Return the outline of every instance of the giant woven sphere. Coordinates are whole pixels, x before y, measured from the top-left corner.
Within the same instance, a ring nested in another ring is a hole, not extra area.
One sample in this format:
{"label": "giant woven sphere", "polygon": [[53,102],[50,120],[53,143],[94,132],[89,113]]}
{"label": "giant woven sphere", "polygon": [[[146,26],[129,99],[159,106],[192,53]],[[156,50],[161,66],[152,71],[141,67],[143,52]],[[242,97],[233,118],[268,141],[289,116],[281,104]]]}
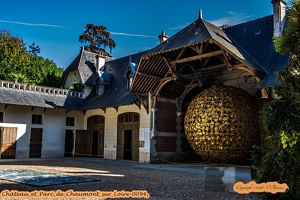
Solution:
{"label": "giant woven sphere", "polygon": [[244,91],[234,87],[216,86],[212,86],[212,87],[203,91],[194,98],[188,107],[184,121],[185,134],[191,146],[197,154],[207,161],[217,163],[243,163],[249,154],[249,151],[258,138],[257,110],[255,108],[253,104],[253,100],[249,94]]}

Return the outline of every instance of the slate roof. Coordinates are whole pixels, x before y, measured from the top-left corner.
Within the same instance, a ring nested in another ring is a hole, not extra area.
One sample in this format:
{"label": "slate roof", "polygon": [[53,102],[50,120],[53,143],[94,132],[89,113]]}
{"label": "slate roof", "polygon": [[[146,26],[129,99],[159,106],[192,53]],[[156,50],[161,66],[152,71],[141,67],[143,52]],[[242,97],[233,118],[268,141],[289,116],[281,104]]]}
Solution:
{"label": "slate roof", "polygon": [[48,108],[66,109],[69,110],[78,110],[79,106],[82,104],[83,100],[81,98],[64,95],[57,95],[45,93],[30,91],[4,88],[0,88],[0,103],[5,104],[13,105],[30,106]]}
{"label": "slate roof", "polygon": [[134,63],[139,63],[140,57],[148,51],[144,51],[131,55],[120,58],[106,62],[104,72],[112,74],[109,87],[108,88],[103,95],[100,96],[95,94],[95,92],[88,97],[79,109],[84,110],[99,108],[113,107],[118,106],[131,104],[138,98],[134,95],[132,95],[127,87],[127,80],[124,76],[125,71],[130,67],[130,61]]}
{"label": "slate roof", "polygon": [[86,52],[83,48],[80,53],[72,62],[66,69],[63,74],[63,77],[66,77],[69,72],[76,70],[78,70],[82,83],[89,86],[94,84],[96,79],[98,78],[96,71],[96,63],[97,65],[96,55],[98,54],[87,51]]}
{"label": "slate roof", "polygon": [[276,76],[274,72],[279,70],[287,63],[288,59],[288,55],[281,55],[277,53],[274,48],[273,41],[273,14],[265,17],[257,19],[230,27],[224,29],[224,32],[237,43],[259,63],[268,73],[263,79],[259,86],[260,88],[265,87],[270,87],[279,83],[276,79]]}
{"label": "slate roof", "polygon": [[[96,108],[102,108],[109,107],[132,104],[136,100],[136,96],[132,95],[127,87],[127,80],[123,73],[129,68],[132,70],[133,63],[138,63],[141,57],[146,52],[141,52],[136,54],[117,59],[108,61],[104,67],[102,76],[99,78],[95,71],[93,75],[93,84],[96,83],[97,77],[100,82],[107,84],[108,88],[105,93],[101,96],[96,95],[94,92],[85,99],[66,95],[61,95],[25,90],[21,90],[3,87],[0,87],[0,103],[5,104],[12,105],[31,106],[47,108],[52,108],[72,110],[84,110]],[[79,68],[83,69],[85,65],[80,65],[80,60],[92,60],[96,54],[85,52],[81,52],[68,67],[65,72],[66,73],[77,69],[76,64],[79,64]],[[85,71],[89,70],[81,70],[81,72]]]}
{"label": "slate roof", "polygon": [[221,46],[229,51],[235,56],[243,60],[255,69],[259,71],[258,74],[260,77],[263,74],[267,73],[265,69],[243,48],[236,41],[231,39],[222,29],[214,25],[203,19],[200,18],[195,21],[162,43],[148,52],[148,55],[157,54],[183,47],[189,46],[193,44],[202,42],[212,40],[216,42]]}
{"label": "slate roof", "polygon": [[276,76],[274,72],[279,70],[288,62],[288,55],[283,56],[275,52],[273,44],[273,14],[265,17],[222,29],[202,19],[198,19],[162,43],[150,50],[112,60],[107,60],[103,69],[103,76],[99,78],[96,72],[96,56],[97,54],[82,50],[64,72],[63,76],[66,77],[68,73],[78,69],[83,84],[88,85],[94,85],[98,82],[104,82],[109,86],[102,96],[96,95],[94,91],[85,99],[63,95],[58,95],[29,91],[0,88],[0,103],[7,104],[44,107],[45,108],[56,108],[74,110],[84,110],[119,106],[132,104],[136,100],[136,96],[132,95],[127,87],[128,81],[124,75],[130,69],[134,74],[138,66],[134,64],[139,62],[142,57],[145,58],[154,55],[175,50],[205,41],[213,41],[230,52],[236,57],[247,63],[254,68],[256,73],[262,80],[258,87],[270,87],[277,84]]}

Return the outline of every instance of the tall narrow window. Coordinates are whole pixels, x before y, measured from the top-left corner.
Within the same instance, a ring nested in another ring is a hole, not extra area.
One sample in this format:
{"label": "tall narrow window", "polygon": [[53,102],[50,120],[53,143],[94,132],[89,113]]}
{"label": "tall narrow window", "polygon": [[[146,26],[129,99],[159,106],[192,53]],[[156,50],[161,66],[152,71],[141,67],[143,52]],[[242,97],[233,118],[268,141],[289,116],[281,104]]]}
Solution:
{"label": "tall narrow window", "polygon": [[2,112],[0,112],[0,122],[4,122],[4,113]]}
{"label": "tall narrow window", "polygon": [[32,124],[43,124],[43,116],[41,115],[33,114],[32,117]]}

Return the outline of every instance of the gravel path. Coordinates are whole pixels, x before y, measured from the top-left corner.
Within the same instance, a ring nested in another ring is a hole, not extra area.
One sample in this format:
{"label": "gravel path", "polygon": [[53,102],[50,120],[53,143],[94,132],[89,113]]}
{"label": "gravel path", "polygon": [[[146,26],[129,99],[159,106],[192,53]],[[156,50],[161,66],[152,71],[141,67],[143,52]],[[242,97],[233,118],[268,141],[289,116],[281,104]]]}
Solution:
{"label": "gravel path", "polygon": [[[60,185],[37,187],[27,185],[4,180],[0,180],[0,193],[5,190],[27,191],[46,191],[58,192],[60,189],[65,195],[67,190],[72,190],[76,192],[91,191],[95,194],[97,190],[99,191],[111,193],[115,190],[119,192],[123,190],[122,196],[128,191],[139,190],[143,190],[143,195],[149,194],[151,199],[186,199],[190,200],[195,199],[203,199],[207,200],[214,199],[226,199],[230,200],[235,199],[260,199],[260,195],[252,193],[247,195],[240,195],[229,190],[222,181],[221,176],[216,173],[210,173],[202,166],[183,165],[179,166],[146,164],[141,164],[133,162],[121,161],[113,161],[94,158],[60,158],[56,159],[41,159],[7,160],[0,160],[0,170],[7,169],[22,169],[35,170],[45,172],[50,172],[75,176],[93,177],[97,180],[93,182],[76,183]],[[241,177],[235,181],[241,180],[245,182],[249,182],[246,177]],[[73,198],[64,197],[55,199],[71,199]],[[77,198],[80,199],[94,199],[92,198]],[[47,200],[52,198],[43,198]],[[145,199],[143,198],[134,198],[137,199]]]}

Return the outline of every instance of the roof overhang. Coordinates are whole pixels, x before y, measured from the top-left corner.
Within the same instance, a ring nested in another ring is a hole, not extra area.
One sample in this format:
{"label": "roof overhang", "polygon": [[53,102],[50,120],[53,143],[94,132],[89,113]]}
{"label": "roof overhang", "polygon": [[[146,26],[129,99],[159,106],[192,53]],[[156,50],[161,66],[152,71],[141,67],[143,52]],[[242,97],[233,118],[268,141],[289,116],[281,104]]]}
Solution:
{"label": "roof overhang", "polygon": [[153,96],[157,96],[159,94],[171,95],[176,97],[180,97],[184,93],[194,87],[203,85],[203,83],[208,84],[212,82],[226,70],[230,70],[238,69],[246,71],[252,74],[260,81],[261,76],[266,74],[266,72],[258,66],[252,66],[256,64],[254,60],[251,64],[251,59],[247,58],[248,55],[244,53],[237,48],[227,48],[214,39],[209,39],[200,42],[167,50],[146,55],[141,58],[131,89],[131,92],[136,95],[143,95],[146,93],[151,92]]}

